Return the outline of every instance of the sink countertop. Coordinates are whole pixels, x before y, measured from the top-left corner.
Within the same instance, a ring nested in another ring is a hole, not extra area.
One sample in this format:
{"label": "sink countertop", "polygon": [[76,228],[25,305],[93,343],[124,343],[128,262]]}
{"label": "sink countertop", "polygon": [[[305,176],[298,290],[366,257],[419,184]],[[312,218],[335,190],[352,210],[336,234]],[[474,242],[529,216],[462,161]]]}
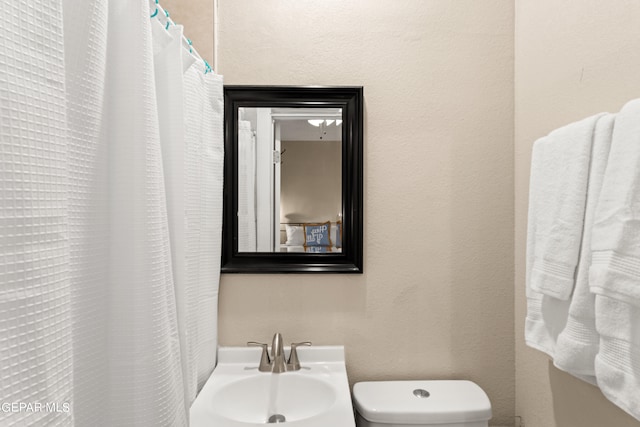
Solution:
{"label": "sink countertop", "polygon": [[[308,363],[345,363],[345,359],[344,346],[311,346],[307,347],[297,347],[298,356],[301,364]],[[260,360],[262,349],[259,347],[218,347],[218,365],[223,364],[245,364],[258,366]],[[290,350],[290,346],[285,346],[285,355],[288,357]]]}
{"label": "sink countertop", "polygon": [[[265,385],[274,380],[298,384],[306,384],[299,389],[288,393],[295,398],[296,403],[304,413],[306,396],[310,397],[310,407],[322,400],[313,390],[304,390],[305,386],[329,390],[336,395],[319,413],[282,423],[294,427],[355,427],[354,416],[346,370],[343,346],[311,346],[297,349],[302,370],[275,374],[257,371],[262,349],[255,347],[220,347],[218,351],[218,365],[191,407],[191,427],[208,427],[212,425],[223,427],[243,427],[263,425],[267,422],[257,420],[264,409],[264,402],[258,402],[255,408],[247,408],[242,396],[251,399],[254,394],[270,389]],[[227,402],[223,408],[217,408],[214,399],[218,393],[226,399],[230,398],[230,387],[242,387],[241,382],[247,382],[247,392],[239,394],[236,402]],[[230,412],[236,414],[239,419],[231,419]],[[289,347],[285,347],[285,353],[288,357]]]}

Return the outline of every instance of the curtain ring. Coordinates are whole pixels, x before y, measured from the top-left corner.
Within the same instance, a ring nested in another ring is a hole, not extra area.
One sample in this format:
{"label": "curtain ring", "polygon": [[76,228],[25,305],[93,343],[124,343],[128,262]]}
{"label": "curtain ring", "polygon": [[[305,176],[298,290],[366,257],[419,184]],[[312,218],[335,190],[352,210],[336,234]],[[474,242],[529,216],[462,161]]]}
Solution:
{"label": "curtain ring", "polygon": [[156,8],[154,12],[150,16],[151,18],[155,17],[158,13],[159,10],[157,6],[159,2],[159,0],[155,0]]}
{"label": "curtain ring", "polygon": [[167,21],[165,29],[168,30],[169,27],[171,23],[172,22],[168,19],[170,15],[168,11],[166,10],[164,10],[165,15],[167,19]]}

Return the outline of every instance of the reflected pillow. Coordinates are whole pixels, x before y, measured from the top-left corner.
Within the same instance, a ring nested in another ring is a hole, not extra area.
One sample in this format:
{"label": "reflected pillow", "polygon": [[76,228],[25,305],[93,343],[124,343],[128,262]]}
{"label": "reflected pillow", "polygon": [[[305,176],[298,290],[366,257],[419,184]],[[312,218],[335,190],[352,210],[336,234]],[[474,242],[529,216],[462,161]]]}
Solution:
{"label": "reflected pillow", "polygon": [[331,252],[331,247],[329,246],[306,246],[305,248],[305,252],[308,253],[326,253]]}
{"label": "reflected pillow", "polygon": [[308,224],[304,224],[304,236],[305,240],[304,245],[307,246],[333,246],[330,237],[330,231],[331,223],[328,221],[324,223]]}
{"label": "reflected pillow", "polygon": [[300,246],[304,245],[305,241],[304,231],[302,226],[297,226],[285,225],[287,239],[285,243],[286,245],[295,246]]}
{"label": "reflected pillow", "polygon": [[335,224],[335,223],[331,223],[330,232],[330,238],[331,240],[335,245],[336,241],[337,228]]}

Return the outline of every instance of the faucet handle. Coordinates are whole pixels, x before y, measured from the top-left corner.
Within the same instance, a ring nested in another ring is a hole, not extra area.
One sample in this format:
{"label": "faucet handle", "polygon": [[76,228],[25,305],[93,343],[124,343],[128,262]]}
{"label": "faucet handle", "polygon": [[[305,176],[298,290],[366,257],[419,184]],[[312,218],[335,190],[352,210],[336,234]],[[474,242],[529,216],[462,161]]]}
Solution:
{"label": "faucet handle", "polygon": [[291,343],[291,347],[289,359],[287,363],[287,369],[290,371],[296,371],[301,369],[300,364],[297,353],[297,347],[302,345],[307,346],[313,345],[311,342],[306,341],[306,342]]}
{"label": "faucet handle", "polygon": [[260,372],[271,372],[271,362],[268,353],[268,344],[264,343],[255,342],[247,342],[247,346],[262,346],[262,352],[260,361],[259,368],[258,368]]}

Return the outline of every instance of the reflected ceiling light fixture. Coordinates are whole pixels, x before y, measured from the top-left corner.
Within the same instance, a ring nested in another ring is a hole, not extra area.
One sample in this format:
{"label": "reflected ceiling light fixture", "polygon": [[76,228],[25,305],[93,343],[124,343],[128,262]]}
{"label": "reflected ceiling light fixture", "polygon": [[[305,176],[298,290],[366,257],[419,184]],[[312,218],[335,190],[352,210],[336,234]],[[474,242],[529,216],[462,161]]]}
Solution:
{"label": "reflected ceiling light fixture", "polygon": [[315,127],[319,127],[320,135],[318,139],[323,140],[327,133],[326,127],[331,125],[335,123],[336,126],[341,126],[343,119],[325,119],[327,120],[319,119],[308,119],[307,122],[311,125]]}
{"label": "reflected ceiling light fixture", "polygon": [[333,124],[335,122],[336,126],[340,126],[342,124],[342,120],[337,120],[329,119],[325,120],[317,119],[310,119],[309,118],[308,123],[313,126],[318,127],[323,124],[328,126]]}

